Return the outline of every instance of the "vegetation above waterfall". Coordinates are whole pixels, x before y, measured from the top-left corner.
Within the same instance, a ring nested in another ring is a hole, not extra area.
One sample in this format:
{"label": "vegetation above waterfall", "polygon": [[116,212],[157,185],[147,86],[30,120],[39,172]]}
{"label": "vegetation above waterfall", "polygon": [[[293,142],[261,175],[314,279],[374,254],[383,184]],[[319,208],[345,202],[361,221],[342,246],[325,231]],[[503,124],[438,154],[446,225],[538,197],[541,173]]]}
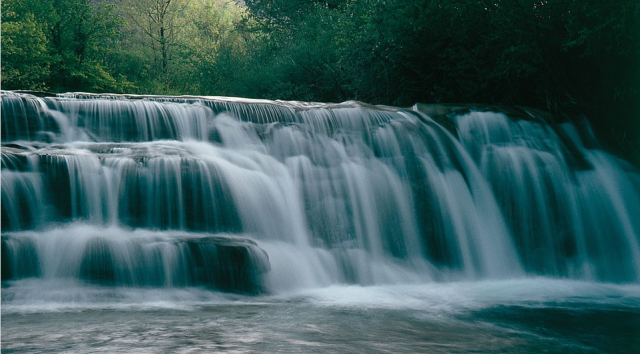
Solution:
{"label": "vegetation above waterfall", "polygon": [[475,102],[534,106],[554,112],[585,112],[599,134],[629,154],[640,149],[640,127],[634,127],[640,114],[640,42],[639,38],[640,6],[636,0],[614,0],[605,2],[566,0],[397,0],[249,0],[234,2],[222,0],[3,0],[2,5],[2,89],[214,95],[314,101],[341,101],[354,99],[376,104],[409,105],[418,102]]}

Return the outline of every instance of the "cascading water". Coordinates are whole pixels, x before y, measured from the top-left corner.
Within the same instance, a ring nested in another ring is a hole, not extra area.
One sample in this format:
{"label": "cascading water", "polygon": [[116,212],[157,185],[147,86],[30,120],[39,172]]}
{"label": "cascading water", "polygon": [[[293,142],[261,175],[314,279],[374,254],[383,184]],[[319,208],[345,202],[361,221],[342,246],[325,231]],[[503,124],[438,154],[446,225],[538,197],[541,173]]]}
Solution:
{"label": "cascading water", "polygon": [[337,105],[215,98],[67,94],[44,98],[10,92],[2,93],[2,280],[7,288],[16,280],[31,277],[44,280],[67,279],[103,286],[164,287],[202,286],[227,291],[277,293],[293,289],[316,288],[336,284],[426,283],[436,281],[516,278],[536,275],[584,280],[633,283],[640,282],[640,173],[628,163],[601,150],[586,125],[567,123],[549,126],[534,110],[514,109],[507,112],[420,105],[404,109],[349,102]]}

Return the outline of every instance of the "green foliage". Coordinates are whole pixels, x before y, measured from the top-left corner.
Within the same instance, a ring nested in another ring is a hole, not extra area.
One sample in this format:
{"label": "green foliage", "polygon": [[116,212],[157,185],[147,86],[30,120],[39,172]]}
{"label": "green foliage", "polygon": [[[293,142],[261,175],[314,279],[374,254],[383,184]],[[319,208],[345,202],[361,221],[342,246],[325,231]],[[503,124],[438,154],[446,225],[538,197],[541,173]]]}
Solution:
{"label": "green foliage", "polygon": [[29,89],[48,89],[56,91],[106,91],[121,92],[133,86],[124,76],[115,76],[103,60],[117,34],[120,19],[114,13],[115,6],[104,1],[76,0],[53,0],[49,1],[27,0],[4,0],[2,4],[2,19],[3,23],[2,40],[2,83],[4,88]]}
{"label": "green foliage", "polygon": [[50,6],[46,15],[49,27],[51,48],[54,58],[52,65],[52,88],[56,90],[118,91],[120,87],[127,87],[131,85],[119,78],[114,78],[103,63],[103,52],[107,51],[117,34],[117,30],[120,23],[118,16],[114,12],[115,6],[102,1],[95,2],[88,0],[54,0],[46,3]]}
{"label": "green foliage", "polygon": [[21,4],[4,0],[2,6],[2,87],[6,89],[31,89],[38,90],[47,89],[47,81],[50,71],[50,58],[47,51],[47,40],[43,26],[36,21],[34,14],[20,11]]}

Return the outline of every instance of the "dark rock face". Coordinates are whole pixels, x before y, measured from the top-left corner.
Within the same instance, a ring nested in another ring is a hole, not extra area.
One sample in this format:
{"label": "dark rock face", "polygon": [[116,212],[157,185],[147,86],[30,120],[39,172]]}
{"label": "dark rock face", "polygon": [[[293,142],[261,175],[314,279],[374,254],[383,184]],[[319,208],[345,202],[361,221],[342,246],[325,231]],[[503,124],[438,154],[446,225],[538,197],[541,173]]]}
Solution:
{"label": "dark rock face", "polygon": [[28,237],[15,238],[3,235],[1,238],[1,277],[2,281],[33,277],[38,277],[41,273],[39,256],[37,251],[35,239]]}
{"label": "dark rock face", "polygon": [[85,280],[98,283],[111,284],[116,283],[116,265],[114,264],[115,260],[108,241],[103,238],[94,238],[87,243],[80,267],[80,272],[79,277]]}
{"label": "dark rock face", "polygon": [[[95,284],[113,286],[144,286],[167,287],[199,286],[223,291],[255,294],[264,292],[262,275],[270,270],[268,255],[251,240],[231,236],[209,235],[198,237],[191,235],[176,235],[157,237],[132,238],[128,240],[111,239],[104,235],[86,237],[81,234],[82,242],[63,238],[51,241],[28,236],[8,234],[2,236],[2,280],[15,280],[28,277],[38,277],[41,273],[41,267],[48,267],[52,276],[73,277]],[[41,262],[47,252],[57,252],[58,266]]]}
{"label": "dark rock face", "polygon": [[210,236],[199,238],[188,238],[176,241],[178,244],[184,246],[188,253],[190,274],[192,283],[227,291],[236,291],[252,293],[260,290],[260,275],[269,271],[270,267],[267,254],[253,242],[249,240],[237,240],[221,237]]}

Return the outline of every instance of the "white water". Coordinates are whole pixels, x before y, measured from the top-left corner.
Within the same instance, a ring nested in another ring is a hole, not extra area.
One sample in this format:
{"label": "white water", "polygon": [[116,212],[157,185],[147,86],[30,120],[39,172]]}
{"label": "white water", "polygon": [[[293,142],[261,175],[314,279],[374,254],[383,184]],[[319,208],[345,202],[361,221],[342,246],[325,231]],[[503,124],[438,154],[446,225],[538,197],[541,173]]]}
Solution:
{"label": "white water", "polygon": [[[40,98],[5,93],[3,100],[3,161],[2,192],[3,244],[9,257],[18,250],[8,246],[29,236],[42,271],[34,275],[48,280],[79,275],[86,243],[97,237],[110,245],[109,262],[131,273],[131,240],[148,231],[161,238],[183,233],[234,235],[252,240],[268,254],[271,271],[260,276],[261,291],[276,294],[348,284],[373,285],[512,279],[541,275],[574,280],[637,283],[640,278],[640,174],[627,163],[597,148],[589,130],[568,124],[552,127],[541,122],[539,117],[511,118],[501,113],[472,111],[449,115],[457,137],[421,111],[362,106],[355,103],[332,105],[153,97],[135,100],[66,95],[62,98]],[[176,268],[167,254],[150,271]],[[128,275],[127,285],[148,284]],[[16,273],[21,265],[15,259],[8,263]],[[161,286],[173,287],[171,278]]]}

